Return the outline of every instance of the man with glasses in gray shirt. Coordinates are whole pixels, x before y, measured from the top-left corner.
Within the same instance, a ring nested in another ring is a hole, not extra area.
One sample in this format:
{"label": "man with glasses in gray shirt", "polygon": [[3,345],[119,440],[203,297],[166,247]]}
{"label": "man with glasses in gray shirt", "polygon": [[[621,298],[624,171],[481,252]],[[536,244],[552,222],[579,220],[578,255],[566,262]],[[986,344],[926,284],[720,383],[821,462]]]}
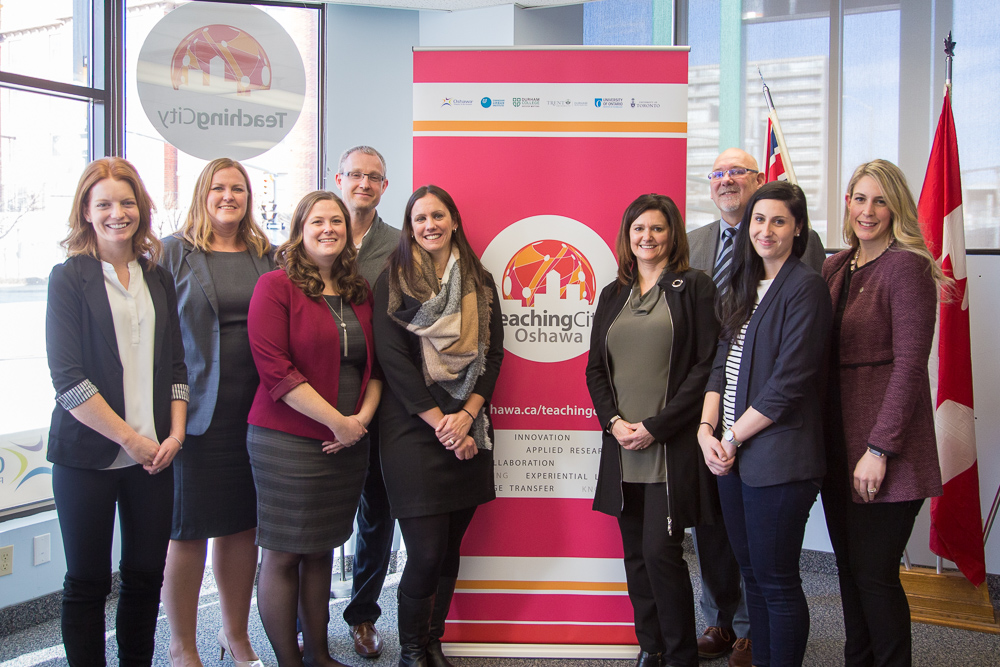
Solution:
{"label": "man with glasses in gray shirt", "polygon": [[[377,414],[368,427],[371,445],[369,468],[357,515],[358,529],[354,559],[352,597],[342,616],[350,627],[356,653],[367,658],[376,658],[382,653],[383,641],[374,625],[382,613],[378,601],[390,561],[394,527],[380,464],[378,423]],[[372,287],[384,268],[389,254],[398,246],[400,230],[383,222],[376,209],[388,185],[385,159],[376,149],[363,145],[349,148],[341,155],[335,180],[350,215],[353,241],[358,250],[357,262],[361,273]]]}

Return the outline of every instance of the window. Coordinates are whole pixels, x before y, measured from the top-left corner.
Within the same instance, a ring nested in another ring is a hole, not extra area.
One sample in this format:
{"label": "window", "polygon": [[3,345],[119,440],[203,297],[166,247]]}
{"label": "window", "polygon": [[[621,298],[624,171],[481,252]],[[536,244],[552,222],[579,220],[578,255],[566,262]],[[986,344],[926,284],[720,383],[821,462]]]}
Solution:
{"label": "window", "polygon": [[58,244],[67,232],[67,220],[78,177],[95,152],[93,147],[106,145],[111,121],[104,82],[111,79],[101,37],[113,20],[111,9],[102,2],[6,0],[0,6],[0,323],[0,405],[4,405],[0,418],[0,516],[44,507],[51,500],[50,467],[45,460],[44,442],[54,401],[46,360],[44,326],[47,278],[52,267],[66,257]]}
{"label": "window", "polygon": [[[705,176],[720,149],[738,145],[763,161],[767,114],[758,67],[770,88],[796,174],[809,200],[810,221],[831,248],[842,246],[843,192],[856,165],[880,157],[897,163],[907,175],[914,197],[918,197],[942,100],[945,62],[941,44],[950,28],[957,43],[953,103],[962,167],[967,248],[1000,249],[1000,130],[994,111],[1000,103],[1000,47],[994,38],[1000,28],[1000,5],[969,0],[907,2],[803,0],[676,0],[676,44],[689,44],[687,226],[693,229],[717,218]],[[607,0],[586,6],[584,32],[588,44],[656,44],[658,0]]]}
{"label": "window", "polygon": [[[293,7],[266,5],[257,6],[277,21],[295,41],[306,70],[306,99],[295,127],[278,145],[259,156],[241,161],[250,174],[257,220],[265,223],[262,207],[266,206],[268,215],[274,217],[265,224],[272,240],[279,243],[287,237],[287,225],[295,206],[302,196],[320,186],[320,113],[319,96],[320,44],[319,37],[320,13],[318,8],[302,8],[300,3]],[[143,110],[137,93],[136,78],[133,74],[126,77],[126,156],[138,169],[156,206],[154,229],[160,237],[179,229],[185,220],[196,180],[207,161],[188,155],[169,144],[152,125]],[[127,0],[126,38],[127,72],[134,73],[139,53],[146,38],[159,20],[177,6],[187,4],[187,0],[152,2],[148,0]]]}
{"label": "window", "polygon": [[[71,203],[80,174],[90,161],[103,155],[123,154],[136,165],[155,202],[154,228],[161,236],[172,232],[184,219],[196,178],[206,161],[187,156],[166,143],[143,115],[136,93],[135,62],[143,41],[160,17],[185,1],[117,0],[4,0],[0,6],[0,323],[0,505],[0,517],[31,512],[51,505],[51,466],[45,461],[45,444],[54,397],[47,365],[44,329],[48,274],[66,256],[59,243],[66,235]],[[269,233],[279,242],[288,234],[283,228],[300,196],[318,187],[322,167],[320,145],[321,5],[272,3],[259,7],[273,17],[294,39],[306,70],[306,102],[295,126],[283,141],[263,155],[243,161],[251,176],[258,206],[266,200],[276,213]],[[124,42],[109,38],[124,34]]]}

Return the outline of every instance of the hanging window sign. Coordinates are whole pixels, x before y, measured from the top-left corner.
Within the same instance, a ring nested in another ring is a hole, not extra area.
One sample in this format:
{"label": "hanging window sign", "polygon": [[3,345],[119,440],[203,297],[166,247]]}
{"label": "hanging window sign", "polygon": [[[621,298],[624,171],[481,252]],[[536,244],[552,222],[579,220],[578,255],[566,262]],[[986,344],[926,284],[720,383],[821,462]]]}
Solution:
{"label": "hanging window sign", "polygon": [[211,159],[222,156],[243,160],[262,154],[280,142],[294,126],[302,109],[306,86],[304,67],[294,41],[275,20],[259,9],[243,5],[192,3],[175,8],[156,24],[141,48],[136,70],[138,94],[144,111],[154,128],[176,148],[198,158]]}

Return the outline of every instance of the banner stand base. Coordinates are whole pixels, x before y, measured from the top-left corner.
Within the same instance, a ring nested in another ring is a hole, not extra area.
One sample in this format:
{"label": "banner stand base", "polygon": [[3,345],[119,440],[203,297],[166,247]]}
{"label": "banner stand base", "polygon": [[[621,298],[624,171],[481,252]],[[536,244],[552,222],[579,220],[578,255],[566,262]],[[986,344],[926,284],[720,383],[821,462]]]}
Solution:
{"label": "banner stand base", "polygon": [[909,570],[900,567],[900,578],[909,602],[912,621],[995,634],[1000,634],[1000,625],[989,597],[988,587],[986,583],[976,588],[959,572],[951,571],[938,574],[934,568],[914,567]]}
{"label": "banner stand base", "polygon": [[518,644],[496,643],[450,643],[444,642],[442,647],[446,655],[457,657],[498,657],[521,658],[557,658],[600,659],[634,659],[639,650],[638,645],[593,645],[571,644]]}

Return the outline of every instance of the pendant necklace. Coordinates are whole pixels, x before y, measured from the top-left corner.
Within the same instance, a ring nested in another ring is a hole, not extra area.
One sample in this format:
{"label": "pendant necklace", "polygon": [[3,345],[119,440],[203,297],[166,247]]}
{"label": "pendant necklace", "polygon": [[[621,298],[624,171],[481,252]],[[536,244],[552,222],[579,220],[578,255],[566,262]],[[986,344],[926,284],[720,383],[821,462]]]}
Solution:
{"label": "pendant necklace", "polygon": [[343,356],[348,356],[348,347],[347,326],[343,317],[343,299],[341,296],[340,307],[340,315],[335,311],[327,298],[324,297],[324,301],[331,313],[339,323],[344,344],[343,351]]}

